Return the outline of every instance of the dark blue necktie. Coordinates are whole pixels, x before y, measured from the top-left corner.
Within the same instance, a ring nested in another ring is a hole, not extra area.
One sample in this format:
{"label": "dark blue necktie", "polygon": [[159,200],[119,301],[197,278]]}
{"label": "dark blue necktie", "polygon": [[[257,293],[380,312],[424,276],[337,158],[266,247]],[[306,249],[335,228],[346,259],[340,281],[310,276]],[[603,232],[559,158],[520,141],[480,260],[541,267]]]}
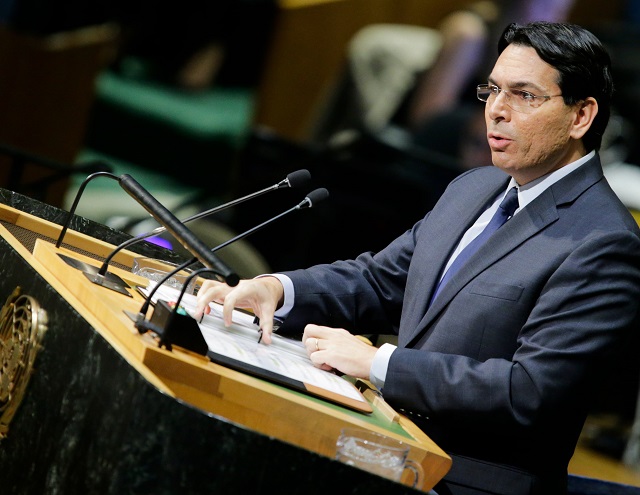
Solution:
{"label": "dark blue necktie", "polygon": [[442,278],[436,289],[430,303],[433,302],[442,288],[446,283],[473,254],[478,250],[481,245],[511,217],[519,206],[517,188],[513,187],[509,191],[499,206],[496,212],[483,231],[462,250]]}

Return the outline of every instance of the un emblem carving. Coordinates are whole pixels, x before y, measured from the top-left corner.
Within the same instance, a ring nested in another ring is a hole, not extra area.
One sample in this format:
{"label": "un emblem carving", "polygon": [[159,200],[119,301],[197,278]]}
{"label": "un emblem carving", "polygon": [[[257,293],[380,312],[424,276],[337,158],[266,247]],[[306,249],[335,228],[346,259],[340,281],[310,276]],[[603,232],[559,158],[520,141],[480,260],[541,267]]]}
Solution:
{"label": "un emblem carving", "polygon": [[9,425],[24,396],[30,377],[33,372],[33,366],[48,324],[46,311],[41,308],[35,299],[27,295],[22,295],[20,287],[17,287],[8,299],[0,312],[0,441],[7,436]]}

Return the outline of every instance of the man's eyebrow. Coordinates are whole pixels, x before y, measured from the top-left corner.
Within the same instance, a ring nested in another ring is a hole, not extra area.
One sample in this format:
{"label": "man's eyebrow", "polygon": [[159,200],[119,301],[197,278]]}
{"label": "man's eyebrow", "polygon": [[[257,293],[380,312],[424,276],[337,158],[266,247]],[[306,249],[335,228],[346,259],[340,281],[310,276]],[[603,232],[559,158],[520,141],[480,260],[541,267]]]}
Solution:
{"label": "man's eyebrow", "polygon": [[[518,81],[507,85],[508,88],[517,89],[527,88],[534,91],[541,92],[547,91],[535,84],[529,81]],[[488,83],[500,87],[500,85],[496,83],[496,81],[490,77],[488,79]]]}

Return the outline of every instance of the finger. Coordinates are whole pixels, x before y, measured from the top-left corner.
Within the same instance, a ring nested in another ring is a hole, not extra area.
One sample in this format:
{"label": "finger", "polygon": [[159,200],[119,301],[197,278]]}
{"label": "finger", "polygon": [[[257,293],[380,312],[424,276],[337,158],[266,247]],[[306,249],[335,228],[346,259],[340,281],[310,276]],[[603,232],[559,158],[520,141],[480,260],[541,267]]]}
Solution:
{"label": "finger", "polygon": [[236,306],[237,296],[236,292],[232,290],[232,292],[228,294],[223,303],[223,321],[225,326],[229,327],[232,323],[233,311]]}
{"label": "finger", "polygon": [[313,324],[307,324],[304,329],[303,333],[302,340],[305,341],[308,339],[313,337],[316,338],[320,336],[320,331],[321,327],[317,325]]}
{"label": "finger", "polygon": [[203,283],[202,286],[198,292],[196,299],[195,317],[197,318],[201,317],[203,313],[210,313],[209,303],[216,300],[223,301],[225,292],[223,289],[225,285],[215,281],[208,280]]}
{"label": "finger", "polygon": [[317,338],[313,337],[309,337],[303,340],[303,342],[306,350],[309,356],[315,352],[319,351],[319,343]]}
{"label": "finger", "polygon": [[336,371],[336,369],[331,366],[328,365],[324,363],[320,365],[319,368],[325,371]]}
{"label": "finger", "polygon": [[251,308],[256,315],[259,316],[256,312],[251,291],[251,288],[241,282],[239,285],[232,289],[226,295],[223,301],[220,301],[223,306],[222,310],[223,314],[223,319],[225,326],[230,326],[233,321],[233,313],[235,308]]}
{"label": "finger", "polygon": [[334,367],[326,363],[326,359],[328,358],[328,352],[321,349],[315,351],[315,343],[312,342],[313,346],[313,351],[309,356],[312,363],[315,367],[327,371],[335,371]]}
{"label": "finger", "polygon": [[266,315],[259,315],[260,324],[260,328],[262,332],[262,342],[268,345],[272,343],[273,321],[273,316],[270,317]]}
{"label": "finger", "polygon": [[208,305],[203,308],[196,308],[193,315],[194,319],[198,320],[198,321],[202,320],[203,316],[206,314],[210,314],[211,310],[210,306]]}
{"label": "finger", "polygon": [[210,310],[209,303],[212,299],[211,299],[207,289],[204,286],[199,290],[196,301],[196,305],[194,317],[199,320],[205,312],[208,314]]}
{"label": "finger", "polygon": [[207,290],[207,283],[205,282],[200,288],[196,297],[196,307],[195,311],[197,315],[203,312],[205,307],[208,303],[206,301],[205,294]]}
{"label": "finger", "polygon": [[262,287],[255,295],[256,298],[255,303],[254,313],[258,316],[260,328],[262,331],[262,340],[265,344],[269,344],[272,342],[272,338],[274,323],[274,318],[277,302],[271,295],[269,291],[264,288],[266,287]]}

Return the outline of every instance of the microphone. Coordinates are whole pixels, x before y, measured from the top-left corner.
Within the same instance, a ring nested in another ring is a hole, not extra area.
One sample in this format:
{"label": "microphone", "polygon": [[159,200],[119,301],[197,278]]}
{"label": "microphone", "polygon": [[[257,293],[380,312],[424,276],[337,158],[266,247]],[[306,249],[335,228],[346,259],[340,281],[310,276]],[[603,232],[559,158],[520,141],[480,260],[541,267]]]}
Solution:
{"label": "microphone", "polygon": [[[271,186],[221,205],[191,216],[182,220],[183,224],[218,212],[241,203],[259,196],[271,191],[288,187],[295,188],[305,185],[311,180],[311,174],[307,169],[302,169],[288,174],[285,179]],[[148,233],[145,237],[161,233],[166,229],[159,227]]]}
{"label": "microphone", "polygon": [[[110,172],[102,170],[94,173],[87,176],[81,184],[76,194],[66,220],[61,230],[55,246],[60,248],[83,193],[89,182],[95,178],[103,176],[111,178],[115,180],[119,180],[118,176]],[[100,277],[100,284],[124,295],[131,296],[126,290],[127,284],[122,278],[114,274],[110,273],[105,276]],[[59,253],[58,256],[70,266],[83,272],[89,278],[95,277],[98,269],[92,265]]]}
{"label": "microphone", "polygon": [[[310,181],[311,175],[306,168],[287,174],[286,178],[271,186],[245,196],[196,214],[180,221],[184,224],[194,220],[202,218],[262,195],[268,192],[288,187],[291,188],[299,187]],[[98,275],[106,276],[109,264],[115,255],[122,250],[149,237],[165,232],[168,228],[161,226],[151,231],[135,236],[117,246],[107,257],[98,271]]]}
{"label": "microphone", "polygon": [[239,277],[225,264],[210,251],[206,245],[186,227],[168,210],[134,179],[129,174],[123,174],[120,178],[119,184],[128,194],[149,212],[151,216],[163,226],[199,261],[223,278],[228,285],[235,286],[239,281]]}
{"label": "microphone", "polygon": [[[204,271],[211,271],[206,268],[200,269],[189,275],[184,282],[182,289],[172,311],[168,310],[169,306],[165,301],[158,301],[161,305],[157,305],[149,322],[146,321],[146,314],[154,296],[159,287],[174,275],[198,260],[193,258],[172,270],[159,280],[150,292],[137,315],[129,314],[139,332],[144,333],[151,329],[160,336],[160,345],[165,345],[169,351],[171,342],[167,334],[174,332],[172,325],[188,320],[174,316],[168,316],[168,312],[176,314],[180,308],[180,304],[186,289],[194,278]],[[293,207],[211,249],[212,253],[221,249],[247,236],[292,212],[298,210],[310,208],[329,197],[329,191],[324,188],[319,188],[309,193],[302,201]],[[188,329],[183,331],[188,333],[190,342],[194,340],[199,340],[191,328],[194,323],[188,322],[181,325]],[[192,348],[183,346],[188,349],[200,353],[202,346],[200,342]],[[190,321],[195,322],[190,316],[186,315]]]}

